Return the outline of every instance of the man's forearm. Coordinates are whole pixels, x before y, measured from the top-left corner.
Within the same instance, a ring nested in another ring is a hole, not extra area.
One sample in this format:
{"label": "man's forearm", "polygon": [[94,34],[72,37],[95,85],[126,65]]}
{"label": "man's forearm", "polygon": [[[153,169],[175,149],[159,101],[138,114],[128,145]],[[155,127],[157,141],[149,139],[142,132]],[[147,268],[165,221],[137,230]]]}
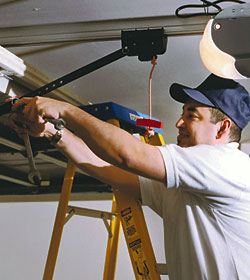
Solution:
{"label": "man's forearm", "polygon": [[95,152],[99,157],[108,162],[117,166],[128,170],[131,168],[130,163],[139,151],[142,143],[137,139],[127,132],[115,126],[97,119],[91,115],[76,107],[69,105],[68,109],[64,110],[63,117],[71,129],[81,137],[91,150]]}
{"label": "man's forearm", "polygon": [[66,129],[65,130],[61,139],[56,145],[59,150],[74,162],[76,166],[87,174],[99,180],[112,186],[122,187],[129,188],[134,190],[138,197],[140,197],[139,181],[137,176],[112,165],[104,161],[95,155],[81,139]]}
{"label": "man's forearm", "polygon": [[133,173],[163,182],[165,182],[165,166],[160,152],[158,148],[142,142],[127,132],[111,124],[102,121],[96,118],[79,108],[69,104],[67,104],[60,113],[60,117],[64,118],[69,127],[75,131],[95,154],[106,162]]}

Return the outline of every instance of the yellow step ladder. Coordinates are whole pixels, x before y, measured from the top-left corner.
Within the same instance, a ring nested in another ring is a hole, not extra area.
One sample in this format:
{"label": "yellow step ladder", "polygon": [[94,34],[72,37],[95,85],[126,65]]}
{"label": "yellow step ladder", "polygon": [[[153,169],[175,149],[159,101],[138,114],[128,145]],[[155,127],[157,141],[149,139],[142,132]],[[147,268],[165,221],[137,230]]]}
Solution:
{"label": "yellow step ladder", "polygon": [[[59,201],[52,235],[44,273],[43,280],[52,280],[54,272],[61,239],[64,225],[74,214],[79,215],[83,215],[102,218],[109,233],[104,271],[103,280],[111,280],[115,279],[115,273],[117,258],[121,224],[123,230],[136,280],[160,280],[160,274],[167,274],[161,269],[161,265],[157,266],[155,257],[142,209],[138,194],[136,194],[129,188],[120,188],[113,185],[113,201],[111,213],[100,211],[73,207],[68,205],[75,173],[75,167],[71,160],[69,160],[66,168],[62,190]],[[146,142],[153,145],[164,145],[162,134],[157,133],[151,137],[140,136],[142,141]],[[121,121],[117,119],[107,119],[106,121],[121,128]],[[105,111],[110,109],[106,104]],[[109,225],[107,220],[111,220]]]}

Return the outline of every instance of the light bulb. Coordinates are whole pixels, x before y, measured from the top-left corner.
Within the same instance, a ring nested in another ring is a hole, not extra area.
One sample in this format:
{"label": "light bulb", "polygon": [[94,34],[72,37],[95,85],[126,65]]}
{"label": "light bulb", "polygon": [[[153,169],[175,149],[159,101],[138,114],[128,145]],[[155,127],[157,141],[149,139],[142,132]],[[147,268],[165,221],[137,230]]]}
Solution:
{"label": "light bulb", "polygon": [[233,79],[243,79],[247,78],[238,72],[235,66],[235,58],[228,54],[222,51],[217,47],[212,38],[211,32],[212,28],[218,29],[222,27],[217,24],[213,26],[213,19],[210,19],[207,24],[200,44],[200,55],[204,65],[205,65],[208,70],[216,75],[224,78]]}

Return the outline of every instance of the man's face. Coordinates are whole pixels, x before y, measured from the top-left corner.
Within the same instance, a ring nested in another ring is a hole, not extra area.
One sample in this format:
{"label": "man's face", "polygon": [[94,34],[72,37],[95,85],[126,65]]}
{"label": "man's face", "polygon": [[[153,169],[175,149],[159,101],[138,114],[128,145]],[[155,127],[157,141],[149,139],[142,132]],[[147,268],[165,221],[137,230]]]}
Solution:
{"label": "man's face", "polygon": [[179,120],[177,121],[176,126],[178,128],[179,134],[177,138],[177,144],[182,147],[188,147],[200,144],[204,144],[215,145],[216,143],[216,138],[218,130],[218,125],[210,123],[210,115],[211,113],[208,107],[196,101],[189,99],[183,107],[183,112]]}

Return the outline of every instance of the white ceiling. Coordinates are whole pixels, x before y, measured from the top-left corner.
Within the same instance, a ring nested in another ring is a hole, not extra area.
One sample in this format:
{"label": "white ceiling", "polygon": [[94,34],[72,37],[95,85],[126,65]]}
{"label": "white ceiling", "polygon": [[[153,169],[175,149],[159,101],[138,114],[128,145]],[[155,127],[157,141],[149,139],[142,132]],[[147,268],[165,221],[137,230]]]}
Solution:
{"label": "white ceiling", "polygon": [[[35,26],[39,24],[66,23],[92,21],[98,21],[110,19],[148,17],[164,15],[174,15],[175,9],[184,4],[191,4],[183,0],[157,0],[153,1],[147,0],[134,1],[94,0],[68,0],[53,1],[49,0],[37,1],[22,0],[16,1],[0,1],[0,46],[1,44],[1,28],[12,27],[18,27],[21,35],[23,26]],[[209,74],[201,62],[199,55],[199,47],[200,35],[193,36],[172,36],[168,38],[167,53],[158,57],[158,63],[153,74],[152,89],[152,115],[164,122],[165,139],[166,143],[175,143],[177,134],[175,123],[181,112],[181,106],[170,98],[168,92],[169,86],[174,82],[184,83],[190,86],[196,86]],[[75,81],[66,86],[92,103],[98,103],[111,101],[144,113],[148,113],[148,79],[151,68],[150,62],[141,62],[135,57],[126,57]],[[46,49],[46,45],[8,48],[54,80],[93,61],[121,48],[121,40],[108,41],[81,43],[81,42],[55,49]],[[249,125],[243,135],[243,140],[249,139],[250,131]],[[249,79],[242,82],[250,91],[250,84]],[[193,0],[192,3],[201,4],[198,0]],[[43,51],[34,52],[42,47]],[[183,25],[187,21],[183,20]]]}
{"label": "white ceiling", "polygon": [[1,10],[1,15],[0,24],[4,26],[28,25],[32,24],[55,23],[62,22],[85,21],[118,18],[137,17],[141,17],[159,15],[167,15],[174,14],[175,9],[181,5],[186,3],[186,1],[180,0],[174,0],[170,1],[162,0],[156,0],[153,2],[149,0],[122,1],[116,0],[73,0],[69,1],[65,0],[45,0],[41,1],[37,0],[0,0]]}

